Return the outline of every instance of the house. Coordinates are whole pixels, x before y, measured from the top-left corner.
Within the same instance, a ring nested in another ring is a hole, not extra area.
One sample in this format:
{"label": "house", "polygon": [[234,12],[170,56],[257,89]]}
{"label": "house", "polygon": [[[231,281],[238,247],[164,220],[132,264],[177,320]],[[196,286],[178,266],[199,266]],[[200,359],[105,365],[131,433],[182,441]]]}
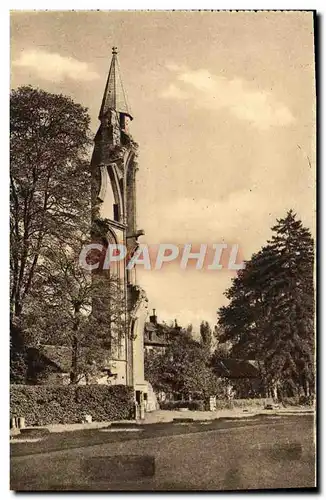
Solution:
{"label": "house", "polygon": [[[70,378],[72,351],[71,347],[67,346],[53,345],[42,345],[38,347],[29,347],[27,351],[27,359],[28,369],[27,378],[30,383],[53,385],[68,385],[70,382]],[[78,382],[79,385],[92,384],[103,384],[108,385],[123,384],[124,381],[119,379],[118,373],[115,373],[114,360],[109,360],[106,352],[103,348],[97,355],[96,360],[90,355],[87,360],[88,364],[85,374],[81,372]],[[101,363],[96,362],[97,359],[101,359]],[[85,358],[87,353],[85,351]]]}
{"label": "house", "polygon": [[180,334],[182,328],[177,324],[176,319],[174,326],[170,326],[165,323],[158,323],[157,317],[155,309],[153,309],[153,314],[149,317],[150,321],[145,323],[144,332],[144,350],[147,355],[151,355],[153,353],[163,353],[171,341],[176,338],[176,336]]}
{"label": "house", "polygon": [[265,395],[265,391],[260,368],[258,360],[247,360],[231,358],[220,358],[214,360],[213,368],[216,375],[228,381],[229,383],[229,391],[232,396],[236,398],[247,398],[260,397]]}

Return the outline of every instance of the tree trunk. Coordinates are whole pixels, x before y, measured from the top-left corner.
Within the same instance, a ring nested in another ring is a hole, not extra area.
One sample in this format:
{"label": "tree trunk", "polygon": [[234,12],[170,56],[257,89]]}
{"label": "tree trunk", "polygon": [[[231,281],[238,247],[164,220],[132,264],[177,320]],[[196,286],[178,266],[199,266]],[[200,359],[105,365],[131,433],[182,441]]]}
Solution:
{"label": "tree trunk", "polygon": [[72,351],[71,371],[70,376],[70,383],[73,384],[77,384],[78,382],[78,336],[79,324],[80,306],[76,304],[75,309],[75,317],[73,330]]}
{"label": "tree trunk", "polygon": [[72,384],[77,384],[78,380],[78,342],[77,337],[78,336],[74,335],[72,345],[72,361],[71,365],[70,382]]}
{"label": "tree trunk", "polygon": [[310,389],[308,380],[306,378],[305,383],[305,393],[306,397],[309,397],[310,395]]}
{"label": "tree trunk", "polygon": [[278,400],[278,396],[277,385],[278,384],[274,383],[272,389],[273,400],[274,399],[276,401]]}

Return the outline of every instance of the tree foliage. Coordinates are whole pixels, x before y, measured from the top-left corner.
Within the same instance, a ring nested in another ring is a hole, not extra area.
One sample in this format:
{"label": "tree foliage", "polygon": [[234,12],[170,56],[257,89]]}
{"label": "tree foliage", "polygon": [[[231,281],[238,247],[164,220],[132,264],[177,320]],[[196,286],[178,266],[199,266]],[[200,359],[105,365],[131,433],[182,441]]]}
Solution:
{"label": "tree foliage", "polygon": [[90,198],[87,194],[90,188],[90,176],[87,153],[90,142],[89,125],[90,121],[87,110],[66,96],[53,94],[30,87],[22,87],[12,91],[10,101],[10,229],[11,244],[10,261],[11,278],[10,282],[11,314],[13,323],[20,316],[26,299],[33,286],[34,277],[43,251],[50,247],[63,245],[84,219],[86,206],[89,206]]}
{"label": "tree foliage", "polygon": [[71,346],[71,383],[78,382],[79,377],[91,371],[100,355],[100,348],[119,346],[125,319],[122,291],[118,278],[102,272],[93,275],[79,264],[80,249],[94,236],[103,238],[103,224],[91,229],[91,175],[89,161],[90,143],[90,120],[87,109],[76,103],[69,97],[53,94],[30,87],[21,87],[11,93],[10,143],[11,155],[10,186],[11,190],[10,207],[11,249],[10,255],[11,335],[11,369],[13,382],[21,382],[24,378],[24,347],[46,344]]}
{"label": "tree foliage", "polygon": [[208,322],[206,321],[202,321],[200,325],[200,329],[201,343],[203,347],[207,349],[208,354],[210,354],[212,347],[213,339],[213,335],[212,330]]}
{"label": "tree foliage", "polygon": [[196,396],[203,398],[219,393],[221,389],[221,383],[214,374],[210,366],[210,357],[206,347],[200,343],[189,337],[187,331],[182,331],[178,337],[171,342],[164,353],[159,353],[146,355],[145,360],[145,376],[151,383],[154,389],[159,392],[163,391],[167,393],[181,394],[183,397]]}
{"label": "tree foliage", "polygon": [[122,347],[125,316],[123,289],[118,277],[102,270],[92,274],[80,265],[79,258],[83,244],[88,241],[84,239],[75,239],[73,245],[48,250],[44,255],[35,278],[35,288],[30,293],[21,317],[24,328],[25,338],[30,346],[35,346],[47,344],[70,347],[71,353],[71,362],[70,377],[71,383],[77,383],[83,377],[87,378],[103,365],[103,350],[105,349],[108,356],[114,356]]}

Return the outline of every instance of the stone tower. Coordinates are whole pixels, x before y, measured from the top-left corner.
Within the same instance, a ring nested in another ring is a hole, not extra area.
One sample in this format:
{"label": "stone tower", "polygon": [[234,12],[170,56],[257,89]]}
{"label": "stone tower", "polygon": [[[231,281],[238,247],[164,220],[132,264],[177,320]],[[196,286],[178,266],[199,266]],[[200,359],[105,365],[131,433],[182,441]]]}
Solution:
{"label": "stone tower", "polygon": [[[94,140],[95,144],[91,162],[92,172],[92,213],[93,221],[100,222],[105,220],[105,238],[107,244],[123,244],[127,249],[129,256],[138,248],[138,237],[145,232],[137,229],[136,210],[136,179],[137,165],[136,161],[137,145],[133,140],[129,132],[129,126],[133,118],[122,82],[116,47],[112,48],[112,59],[99,114],[100,125]],[[143,339],[144,324],[147,316],[147,299],[143,290],[137,286],[135,269],[128,271],[124,262],[120,262],[116,268],[123,291],[123,295],[125,315],[124,320],[124,335],[118,349],[112,349],[112,366],[111,370],[115,377],[113,383],[130,385],[138,392],[137,397],[142,393],[147,392],[147,385],[144,379],[144,362]]]}

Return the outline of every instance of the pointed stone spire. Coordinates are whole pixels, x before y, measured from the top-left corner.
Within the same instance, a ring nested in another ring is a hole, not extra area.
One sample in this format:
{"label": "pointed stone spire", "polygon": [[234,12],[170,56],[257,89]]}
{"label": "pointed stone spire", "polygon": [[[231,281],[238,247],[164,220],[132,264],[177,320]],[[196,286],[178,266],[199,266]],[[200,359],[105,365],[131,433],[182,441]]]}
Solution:
{"label": "pointed stone spire", "polygon": [[112,47],[112,59],[108,77],[105,89],[101,107],[99,115],[99,119],[105,116],[105,115],[109,109],[114,110],[127,116],[132,120],[133,119],[129,105],[127,99],[126,93],[124,89],[121,77],[120,68],[117,55],[118,54],[117,47]]}

